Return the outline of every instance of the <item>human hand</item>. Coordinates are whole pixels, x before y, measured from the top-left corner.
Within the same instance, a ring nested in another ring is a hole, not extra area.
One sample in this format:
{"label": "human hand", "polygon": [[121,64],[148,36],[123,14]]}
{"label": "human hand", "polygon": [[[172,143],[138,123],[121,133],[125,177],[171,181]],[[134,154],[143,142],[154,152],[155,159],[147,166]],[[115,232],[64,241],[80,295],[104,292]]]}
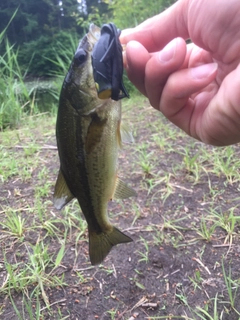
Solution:
{"label": "human hand", "polygon": [[[218,0],[214,1],[202,0],[180,0],[162,13],[147,20],[135,28],[123,30],[120,39],[123,44],[127,44],[126,51],[126,70],[129,78],[133,83],[149,100],[152,106],[160,111],[171,121],[185,131],[189,135],[206,143],[221,146],[240,142],[240,9],[239,0]],[[194,42],[186,46],[185,40],[189,38]]]}

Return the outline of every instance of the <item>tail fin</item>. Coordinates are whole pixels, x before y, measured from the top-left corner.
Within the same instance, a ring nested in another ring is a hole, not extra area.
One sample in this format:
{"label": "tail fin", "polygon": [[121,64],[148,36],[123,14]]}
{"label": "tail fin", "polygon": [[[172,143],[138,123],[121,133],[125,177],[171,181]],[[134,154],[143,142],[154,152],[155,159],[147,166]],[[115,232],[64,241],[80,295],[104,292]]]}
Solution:
{"label": "tail fin", "polygon": [[121,243],[125,243],[133,241],[132,239],[117,229],[117,228],[113,227],[113,229],[109,232],[103,232],[99,234],[89,231],[89,248],[90,260],[93,266],[101,263],[110,251],[113,246]]}

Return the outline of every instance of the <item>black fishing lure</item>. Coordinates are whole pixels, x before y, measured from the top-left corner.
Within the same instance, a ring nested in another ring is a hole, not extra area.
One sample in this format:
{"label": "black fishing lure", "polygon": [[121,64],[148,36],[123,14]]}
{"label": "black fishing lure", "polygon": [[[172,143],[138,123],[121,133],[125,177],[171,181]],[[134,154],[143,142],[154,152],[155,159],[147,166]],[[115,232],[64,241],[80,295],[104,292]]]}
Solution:
{"label": "black fishing lure", "polygon": [[92,57],[93,74],[97,89],[99,98],[104,99],[112,97],[111,98],[116,101],[125,97],[129,97],[129,96],[123,84],[123,68],[122,47],[119,38],[121,31],[112,23],[104,24],[101,29],[101,35],[98,41],[93,48]]}

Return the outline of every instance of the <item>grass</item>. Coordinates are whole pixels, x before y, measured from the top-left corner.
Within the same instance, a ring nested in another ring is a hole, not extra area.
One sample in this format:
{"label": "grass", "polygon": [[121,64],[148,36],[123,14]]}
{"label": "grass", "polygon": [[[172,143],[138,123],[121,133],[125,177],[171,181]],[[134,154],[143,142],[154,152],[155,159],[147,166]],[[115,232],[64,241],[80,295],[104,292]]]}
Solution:
{"label": "grass", "polygon": [[[128,319],[136,313],[140,319],[219,319],[239,319],[239,242],[240,238],[239,197],[239,147],[212,148],[190,139],[164,120],[160,114],[151,109],[144,99],[133,98],[124,105],[123,117],[129,117],[134,129],[136,144],[124,146],[119,156],[120,164],[119,175],[128,180],[137,191],[139,197],[109,203],[109,214],[114,225],[118,225],[123,232],[129,232],[134,239],[134,244],[117,246],[101,266],[93,268],[89,263],[87,225],[81,214],[76,199],[60,212],[53,209],[52,194],[59,166],[54,134],[55,115],[45,114],[25,118],[24,125],[14,130],[8,129],[0,133],[0,227],[1,231],[0,240],[0,313],[4,318],[23,319],[70,319],[84,313],[87,308],[89,317],[96,318],[105,315],[107,319]],[[136,108],[141,111],[136,115]]]}
{"label": "grass", "polygon": [[[5,41],[5,54],[0,57],[0,90],[1,94],[0,99],[0,130],[2,130],[8,126],[11,127],[18,125],[23,114],[25,110],[31,109],[33,105],[30,100],[30,96],[26,89],[23,79],[24,79],[24,75],[21,71],[17,59],[17,51],[12,47],[6,39]],[[3,34],[0,34],[0,46],[3,41]]]}
{"label": "grass", "polygon": [[[63,71],[60,75],[53,75],[55,76],[54,80],[48,81],[39,81],[37,80],[29,82],[25,81],[26,77],[28,73],[28,69],[22,70],[22,69],[18,62],[18,50],[16,46],[10,44],[8,40],[5,36],[6,29],[8,28],[10,23],[17,13],[17,9],[5,29],[0,34],[0,43],[2,55],[0,57],[0,131],[4,130],[7,128],[16,128],[21,124],[25,116],[33,116],[40,112],[56,112],[56,107],[63,78],[70,63],[68,58],[66,61],[62,61],[59,56],[71,57],[75,49],[74,39],[70,35],[72,47],[67,48],[61,47],[57,48],[63,52],[56,52],[56,62]],[[26,150],[26,155],[34,151],[32,150]],[[31,145],[27,147],[31,149]]]}

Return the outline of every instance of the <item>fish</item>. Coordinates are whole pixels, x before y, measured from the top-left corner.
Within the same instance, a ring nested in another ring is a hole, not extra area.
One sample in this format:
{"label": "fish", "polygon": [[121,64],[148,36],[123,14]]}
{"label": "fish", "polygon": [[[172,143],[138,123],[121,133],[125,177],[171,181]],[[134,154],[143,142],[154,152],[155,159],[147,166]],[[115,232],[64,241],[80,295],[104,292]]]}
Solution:
{"label": "fish", "polygon": [[[90,261],[92,265],[100,264],[108,254],[114,245],[131,242],[131,238],[112,225],[108,217],[108,202],[113,199],[121,199],[136,196],[136,192],[118,177],[118,151],[123,142],[132,142],[132,135],[121,122],[121,97],[126,96],[122,82],[121,69],[115,67],[114,62],[121,63],[122,52],[111,49],[109,55],[114,63],[107,63],[105,69],[102,67],[102,73],[106,75],[102,83],[106,89],[104,82],[108,82],[108,97],[102,97],[98,90],[99,86],[94,79],[93,68],[98,72],[98,67],[93,62],[92,54],[96,45],[103,40],[106,34],[101,32],[100,28],[91,23],[88,33],[83,37],[78,46],[67,74],[64,80],[60,94],[56,126],[56,138],[60,163],[60,167],[54,190],[54,206],[59,210],[76,197],[88,225],[89,249]],[[113,36],[118,41],[119,32],[114,29],[109,39],[111,44]],[[117,85],[111,86],[111,78],[114,74],[118,79]],[[115,101],[111,98],[111,88],[113,89]],[[110,47],[106,45],[106,50]]]}

